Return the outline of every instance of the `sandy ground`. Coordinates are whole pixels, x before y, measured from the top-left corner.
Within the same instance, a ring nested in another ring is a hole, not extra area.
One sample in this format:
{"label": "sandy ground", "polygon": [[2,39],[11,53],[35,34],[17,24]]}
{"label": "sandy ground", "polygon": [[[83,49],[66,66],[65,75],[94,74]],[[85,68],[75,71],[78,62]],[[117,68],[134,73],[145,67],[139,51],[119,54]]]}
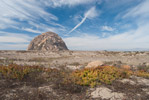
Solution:
{"label": "sandy ground", "polygon": [[[128,79],[118,80],[112,83],[112,85],[106,85],[104,84],[100,86],[93,88],[85,88],[85,90],[79,93],[69,93],[68,91],[58,88],[53,88],[53,84],[57,84],[52,81],[49,81],[49,83],[44,83],[39,80],[35,81],[30,81],[33,80],[32,78],[22,82],[13,80],[8,80],[1,78],[0,79],[0,98],[2,98],[2,100],[15,100],[15,98],[23,100],[49,100],[49,98],[51,98],[50,100],[149,100],[149,79],[147,79],[139,77],[132,76],[132,77]],[[74,66],[83,66],[87,65],[88,62],[99,60],[97,61],[102,61],[106,64],[116,64],[118,65],[125,64],[136,67],[144,64],[148,66],[149,66],[149,52],[124,52],[102,51],[67,51],[53,52],[31,51],[0,51],[0,64],[4,64],[7,65],[13,63],[19,64],[22,65],[37,65],[47,67],[54,67],[58,68],[63,67],[68,68],[68,65],[71,69]],[[43,75],[41,74],[43,73],[39,74],[39,77]],[[40,78],[43,79],[42,77]]]}
{"label": "sandy ground", "polygon": [[79,64],[82,65],[87,64],[87,63],[92,61],[99,60],[105,62],[111,62],[124,63],[128,65],[137,66],[143,64],[149,64],[149,52],[128,52],[122,52],[104,51],[69,51],[51,52],[33,51],[0,51],[0,61],[3,63],[14,63],[18,64],[37,65],[42,65],[46,67],[60,66],[67,65],[75,65]]}

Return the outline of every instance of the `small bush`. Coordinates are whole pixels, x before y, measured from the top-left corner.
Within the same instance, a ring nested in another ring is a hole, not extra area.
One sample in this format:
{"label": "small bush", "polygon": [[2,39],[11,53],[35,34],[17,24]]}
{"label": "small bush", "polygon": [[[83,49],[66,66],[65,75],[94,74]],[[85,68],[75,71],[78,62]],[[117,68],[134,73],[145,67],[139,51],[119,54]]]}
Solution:
{"label": "small bush", "polygon": [[14,64],[6,66],[0,66],[0,74],[2,77],[3,78],[13,79],[22,80],[27,82],[30,81],[30,83],[34,83],[36,84],[32,84],[38,86],[38,84],[35,83],[37,83],[41,84],[45,82],[51,83],[55,85],[55,88],[65,90],[72,93],[77,93],[83,91],[85,88],[81,86],[86,86],[95,87],[96,85],[105,84],[110,84],[117,79],[128,78],[131,76],[129,75],[135,75],[141,77],[149,78],[149,73],[145,71],[141,70],[135,71],[134,72],[130,70],[126,69],[123,69],[112,66],[102,66],[95,68],[91,68],[79,70],[72,72],[68,70],[59,70],[55,69],[47,68],[36,66],[22,66]]}
{"label": "small bush", "polygon": [[149,66],[148,66],[144,64],[138,66],[138,70],[142,70],[149,73]]}
{"label": "small bush", "polygon": [[71,64],[69,65],[79,66],[81,64],[78,62],[74,62]]}
{"label": "small bush", "polygon": [[75,83],[75,80],[73,75],[72,77],[72,72],[64,69],[65,70],[59,70],[56,74],[55,72],[56,76],[52,78],[56,80],[54,80],[55,86],[54,84],[54,89],[58,89],[63,90],[67,92],[72,94],[77,93],[82,93],[80,92],[85,91],[86,88],[80,85]]}
{"label": "small bush", "polygon": [[2,73],[2,74],[5,78],[16,79],[22,80],[23,79],[30,73],[33,72],[39,72],[44,71],[44,68],[37,66],[22,66],[14,64],[10,64],[12,65],[4,66],[0,66],[0,73]]}
{"label": "small bush", "polygon": [[112,66],[100,66],[102,67],[95,68],[85,69],[76,71],[72,73],[73,77],[74,77],[75,81],[76,84],[94,87],[94,86],[99,85],[102,83],[109,84],[111,84],[114,80],[122,78],[128,78],[132,73],[131,71],[117,68]]}
{"label": "small bush", "polygon": [[135,75],[140,77],[149,78],[149,66],[148,66],[144,64],[140,65],[136,68],[138,68],[137,71],[134,72]]}
{"label": "small bush", "polygon": [[135,75],[140,77],[149,78],[149,72],[145,72],[144,70],[140,70],[138,71],[137,71],[134,73]]}

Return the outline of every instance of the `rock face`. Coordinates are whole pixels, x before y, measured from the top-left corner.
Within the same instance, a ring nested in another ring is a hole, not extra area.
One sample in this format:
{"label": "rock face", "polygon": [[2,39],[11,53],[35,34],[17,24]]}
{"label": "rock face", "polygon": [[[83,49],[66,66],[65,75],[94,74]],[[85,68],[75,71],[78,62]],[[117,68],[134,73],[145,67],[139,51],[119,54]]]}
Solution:
{"label": "rock face", "polygon": [[67,46],[66,45],[62,39],[61,40],[61,36],[60,38],[56,33],[50,32],[45,32],[47,33],[42,33],[42,34],[34,38],[30,43],[27,50],[34,50],[49,51],[57,51],[64,50],[68,50]]}
{"label": "rock face", "polygon": [[106,99],[111,100],[124,100],[124,96],[125,94],[124,93],[112,92],[113,91],[106,87],[99,87],[101,88],[96,88],[96,90],[91,93],[92,98],[103,98],[101,100],[105,99],[108,100]]}
{"label": "rock face", "polygon": [[129,70],[131,69],[131,66],[127,65],[123,65],[122,67],[121,65],[121,68]]}
{"label": "rock face", "polygon": [[88,65],[84,67],[87,68],[95,68],[100,66],[104,64],[102,61],[93,61],[89,63],[88,64]]}

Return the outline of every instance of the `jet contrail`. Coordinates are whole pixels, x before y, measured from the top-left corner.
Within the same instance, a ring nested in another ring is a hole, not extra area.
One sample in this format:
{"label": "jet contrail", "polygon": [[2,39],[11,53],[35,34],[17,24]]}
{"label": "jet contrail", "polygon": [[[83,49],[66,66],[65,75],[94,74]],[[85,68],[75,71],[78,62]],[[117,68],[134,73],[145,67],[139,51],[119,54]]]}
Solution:
{"label": "jet contrail", "polygon": [[86,16],[81,20],[82,21],[78,24],[70,31],[68,32],[71,33],[72,32],[77,28],[86,20],[87,16]]}
{"label": "jet contrail", "polygon": [[72,32],[76,29],[82,24],[83,24],[86,19],[88,18],[92,18],[96,16],[97,16],[95,9],[95,7],[93,7],[87,11],[84,15],[84,17],[81,21],[81,22],[76,25],[72,30],[68,32],[68,34]]}

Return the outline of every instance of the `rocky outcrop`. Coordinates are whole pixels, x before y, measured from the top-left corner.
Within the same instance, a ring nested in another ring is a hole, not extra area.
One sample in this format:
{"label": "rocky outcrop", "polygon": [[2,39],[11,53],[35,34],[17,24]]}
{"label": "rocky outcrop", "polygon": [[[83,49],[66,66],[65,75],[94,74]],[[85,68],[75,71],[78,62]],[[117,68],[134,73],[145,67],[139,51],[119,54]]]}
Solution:
{"label": "rocky outcrop", "polygon": [[131,66],[127,65],[122,65],[121,68],[128,70],[132,69],[131,68]]}
{"label": "rocky outcrop", "polygon": [[101,100],[106,100],[104,99],[108,100],[106,99],[111,100],[124,100],[124,95],[126,94],[122,93],[114,92],[110,89],[106,87],[99,87],[97,88],[92,92],[91,93],[92,98],[101,98]]}
{"label": "rocky outcrop", "polygon": [[50,32],[45,32],[47,33],[42,33],[42,34],[34,38],[30,43],[27,50],[34,50],[49,51],[57,51],[64,50],[68,50],[67,46],[66,45],[62,39],[61,40],[61,36],[60,38],[56,33]]}
{"label": "rocky outcrop", "polygon": [[84,67],[87,68],[95,68],[100,66],[104,64],[102,61],[93,61],[89,63],[88,64],[88,65]]}

